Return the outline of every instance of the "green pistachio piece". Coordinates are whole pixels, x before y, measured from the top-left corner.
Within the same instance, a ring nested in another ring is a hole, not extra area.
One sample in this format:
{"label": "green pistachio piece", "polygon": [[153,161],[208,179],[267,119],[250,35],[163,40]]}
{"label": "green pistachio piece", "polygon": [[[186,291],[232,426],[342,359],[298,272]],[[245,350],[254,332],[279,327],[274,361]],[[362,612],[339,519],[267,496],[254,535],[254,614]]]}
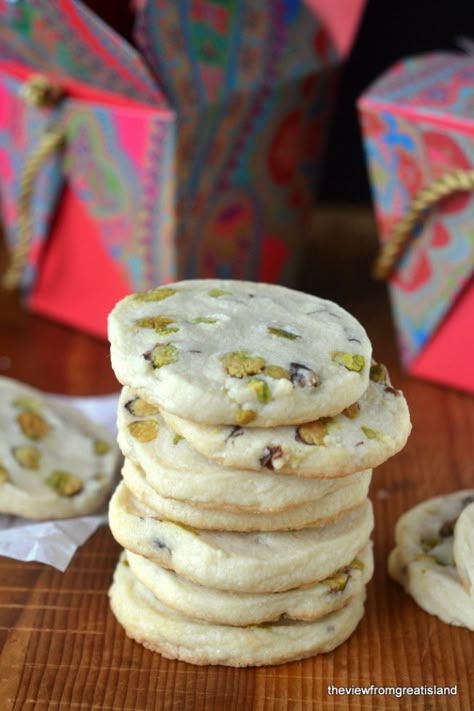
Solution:
{"label": "green pistachio piece", "polygon": [[350,419],[354,419],[358,416],[360,408],[359,404],[358,403],[354,403],[346,407],[342,412],[342,414],[346,417]]}
{"label": "green pistachio piece", "polygon": [[263,370],[263,374],[274,379],[285,379],[290,380],[290,374],[289,370],[279,366],[275,365],[266,365]]}
{"label": "green pistachio piece", "polygon": [[6,468],[0,463],[0,484],[9,481],[9,474]]}
{"label": "green pistachio piece", "polygon": [[159,430],[159,426],[157,421],[152,419],[135,421],[128,425],[128,429],[131,435],[137,440],[142,443],[151,441],[157,437]]}
{"label": "green pistachio piece", "polygon": [[191,320],[191,323],[198,324],[202,323],[209,324],[213,324],[218,322],[218,319],[216,319],[205,317],[198,317]]}
{"label": "green pistachio piece", "polygon": [[246,385],[254,391],[256,395],[259,402],[263,404],[268,403],[272,398],[270,389],[265,381],[261,380],[258,378],[251,378],[247,381]]}
{"label": "green pistachio piece", "polygon": [[200,536],[199,531],[192,527],[184,523],[169,519],[162,519],[164,522],[173,524],[174,525],[196,536]]}
{"label": "green pistachio piece", "polygon": [[49,426],[45,419],[42,416],[35,412],[25,410],[18,415],[16,419],[24,435],[30,439],[35,440],[43,439],[49,433]]}
{"label": "green pistachio piece", "polygon": [[357,355],[345,352],[332,352],[331,355],[331,359],[339,364],[343,366],[348,370],[357,372],[361,372],[365,364],[365,358],[361,355]]}
{"label": "green pistachio piece", "polygon": [[373,363],[370,368],[370,372],[369,376],[372,381],[380,383],[387,383],[387,370],[385,366],[381,364],[377,363]]}
{"label": "green pistachio piece", "polygon": [[296,432],[296,436],[298,440],[310,445],[319,445],[323,444],[324,438],[328,433],[330,424],[333,418],[329,417],[324,417],[314,421],[298,426]]}
{"label": "green pistachio piece", "polygon": [[344,590],[348,582],[350,575],[341,571],[334,575],[327,578],[322,581],[322,583],[328,586],[331,592],[338,592]]}
{"label": "green pistachio piece", "polygon": [[155,289],[144,292],[138,293],[133,296],[134,300],[141,302],[161,301],[177,293],[176,289],[169,287],[160,287]]}
{"label": "green pistachio piece", "polygon": [[232,293],[218,288],[213,288],[208,291],[208,295],[213,298],[218,298],[224,295],[229,295]]}
{"label": "green pistachio piece", "polygon": [[20,396],[22,397],[15,398],[12,403],[14,407],[19,409],[33,411],[37,411],[39,407],[39,403],[32,398],[26,397]]}
{"label": "green pistachio piece", "polygon": [[360,429],[361,429],[365,436],[369,439],[377,439],[378,435],[377,431],[367,426],[363,425],[362,425]]}
{"label": "green pistachio piece", "polygon": [[420,554],[416,556],[415,556],[414,560],[417,561],[424,561],[439,564],[439,562],[434,556],[426,554]]}
{"label": "green pistachio piece", "polygon": [[15,459],[23,468],[37,470],[39,467],[41,456],[41,451],[37,447],[25,445],[13,448],[12,452]]}
{"label": "green pistachio piece", "polygon": [[103,440],[96,440],[93,444],[94,453],[100,456],[107,454],[110,450],[111,448],[109,443]]}
{"label": "green pistachio piece", "polygon": [[164,344],[158,344],[149,352],[144,356],[151,362],[153,369],[158,369],[162,367],[173,363],[178,360],[178,349],[173,345],[169,343]]}
{"label": "green pistachio piece", "polygon": [[254,375],[262,371],[265,365],[265,360],[258,356],[251,355],[244,351],[240,351],[238,352],[230,352],[223,355],[220,359],[228,374],[234,377],[243,377],[247,375]]}
{"label": "green pistachio piece", "polygon": [[420,541],[420,543],[424,551],[427,552],[438,545],[440,542],[441,544],[441,539],[436,537],[422,537]]}
{"label": "green pistachio piece", "polygon": [[302,337],[300,336],[280,328],[272,327],[267,327],[267,331],[271,334],[276,336],[290,340],[294,340]]}
{"label": "green pistachio piece", "polygon": [[184,439],[181,435],[177,434],[175,434],[172,441],[173,443],[173,445],[177,445],[182,439]]}
{"label": "green pistachio piece", "polygon": [[157,406],[151,404],[139,397],[137,397],[125,403],[125,407],[134,417],[143,417],[150,416],[158,414],[159,410]]}
{"label": "green pistachio piece", "polygon": [[257,413],[253,410],[249,409],[244,409],[239,407],[236,417],[236,424],[241,425],[245,425],[253,421],[257,417]]}
{"label": "green pistachio piece", "polygon": [[139,319],[135,321],[135,326],[142,328],[149,328],[154,330],[159,335],[166,335],[179,331],[178,327],[169,328],[168,326],[174,322],[174,320],[163,316],[151,316]]}
{"label": "green pistachio piece", "polygon": [[46,484],[56,491],[60,496],[73,496],[79,493],[84,488],[80,478],[68,472],[60,470],[54,470],[45,481]]}
{"label": "green pistachio piece", "polygon": [[365,566],[364,565],[363,561],[357,558],[356,558],[351,562],[349,567],[353,569],[363,571]]}

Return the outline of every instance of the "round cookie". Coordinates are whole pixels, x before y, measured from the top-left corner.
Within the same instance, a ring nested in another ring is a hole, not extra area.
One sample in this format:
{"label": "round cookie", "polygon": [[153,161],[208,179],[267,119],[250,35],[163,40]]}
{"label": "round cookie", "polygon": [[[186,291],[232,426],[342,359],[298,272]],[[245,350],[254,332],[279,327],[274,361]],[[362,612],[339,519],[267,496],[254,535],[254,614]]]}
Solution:
{"label": "round cookie", "polygon": [[172,413],[207,424],[267,426],[298,423],[336,414],[357,400],[367,388],[371,358],[371,345],[366,333],[356,319],[332,302],[276,285],[228,280],[189,280],[123,298],[108,316],[112,366],[120,383],[134,387],[146,401],[165,407]]}
{"label": "round cookie", "polygon": [[146,647],[171,659],[178,659],[195,664],[216,664],[239,667],[282,663],[330,651],[347,639],[355,629],[363,615],[365,591],[357,595],[343,608],[313,622],[303,622],[287,620],[261,625],[238,627],[211,624],[190,619],[159,602],[151,593],[134,578],[128,566],[122,561],[117,566],[109,593],[112,611],[128,635]]}
{"label": "round cookie", "polygon": [[118,408],[118,443],[124,455],[142,468],[150,485],[163,497],[186,501],[200,507],[219,508],[223,510],[263,513],[284,511],[328,495],[358,477],[358,473],[339,479],[306,479],[302,477],[293,477],[264,469],[256,473],[248,470],[226,467],[200,454],[182,437],[174,433],[166,424],[155,406],[147,403],[126,385],[122,390]]}
{"label": "round cookie", "polygon": [[367,496],[372,474],[371,469],[340,480],[344,482],[350,480],[347,484],[319,499],[281,512],[258,513],[202,508],[188,503],[160,496],[148,482],[146,473],[126,458],[122,471],[124,482],[133,496],[153,510],[156,516],[189,526],[207,530],[244,531],[262,531],[295,530],[310,526],[320,526],[337,519],[349,511],[361,505]]}
{"label": "round cookie", "polygon": [[324,417],[307,424],[267,428],[212,426],[186,420],[161,408],[161,413],[167,424],[202,454],[226,466],[232,467],[237,466],[257,471],[267,470],[307,477],[321,478],[342,476],[369,468],[374,468],[404,447],[411,429],[410,417],[406,401],[402,393],[391,386],[386,369],[382,366],[373,364],[368,388],[359,401],[332,418]]}
{"label": "round cookie", "polygon": [[339,570],[321,582],[279,593],[232,593],[209,588],[194,583],[176,574],[141,556],[128,552],[127,559],[134,576],[164,604],[191,618],[200,619],[211,623],[242,626],[277,620],[283,618],[301,620],[314,620],[346,605],[352,597],[360,593],[373,575],[373,562],[372,545],[370,541],[350,564]]}
{"label": "round cookie", "polygon": [[116,489],[109,506],[109,524],[114,538],[126,549],[150,559],[186,578],[207,587],[238,592],[278,592],[321,580],[350,563],[367,542],[373,527],[372,505],[368,499],[359,507],[327,526],[288,532],[243,533],[197,530],[185,525],[158,519],[153,511],[133,497],[122,482]]}
{"label": "round cookie", "polygon": [[444,496],[436,497],[422,502],[401,516],[395,527],[395,537],[396,547],[389,556],[388,567],[390,573],[415,600],[420,607],[449,624],[466,627],[474,631],[474,603],[463,587],[454,562],[453,549],[454,534],[456,522],[464,508],[472,499],[474,492],[467,490]]}
{"label": "round cookie", "polygon": [[38,520],[80,516],[96,511],[107,499],[115,481],[120,453],[112,436],[107,430],[88,419],[74,409],[62,404],[51,401],[40,391],[8,378],[0,377],[0,428],[2,435],[0,442],[0,512]]}
{"label": "round cookie", "polygon": [[467,504],[457,519],[454,529],[454,534],[453,555],[456,567],[464,587],[469,594],[474,598],[474,493],[469,499],[471,503]]}

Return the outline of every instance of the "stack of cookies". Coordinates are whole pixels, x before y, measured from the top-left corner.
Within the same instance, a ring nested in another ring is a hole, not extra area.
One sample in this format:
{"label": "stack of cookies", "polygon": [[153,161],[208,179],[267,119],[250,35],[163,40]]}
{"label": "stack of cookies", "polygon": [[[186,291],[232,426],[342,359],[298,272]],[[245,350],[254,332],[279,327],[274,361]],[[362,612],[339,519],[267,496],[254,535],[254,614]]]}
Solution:
{"label": "stack of cookies", "polygon": [[112,366],[123,387],[118,414],[118,441],[125,457],[122,481],[111,500],[109,517],[112,534],[124,548],[110,592],[111,608],[129,636],[165,656],[194,663],[242,666],[280,663],[332,650],[351,635],[364,613],[365,588],[374,570],[370,538],[374,519],[367,495],[373,469],[404,446],[410,430],[409,412],[402,394],[391,386],[385,368],[373,362],[370,342],[362,326],[337,304],[282,287],[238,281],[198,280],[181,282],[124,298],[109,316]]}

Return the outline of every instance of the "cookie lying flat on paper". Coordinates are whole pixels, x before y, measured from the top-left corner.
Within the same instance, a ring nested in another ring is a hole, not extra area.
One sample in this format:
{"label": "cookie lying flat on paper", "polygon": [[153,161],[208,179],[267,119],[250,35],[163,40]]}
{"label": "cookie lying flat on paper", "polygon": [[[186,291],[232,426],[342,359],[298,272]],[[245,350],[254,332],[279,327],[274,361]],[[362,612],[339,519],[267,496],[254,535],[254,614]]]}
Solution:
{"label": "cookie lying flat on paper", "polygon": [[158,519],[154,511],[134,498],[122,482],[112,497],[109,507],[109,524],[114,538],[126,549],[150,559],[190,580],[209,587],[237,592],[277,592],[321,580],[350,563],[367,542],[373,527],[373,515],[371,503],[367,500],[357,509],[348,513],[333,523],[320,527],[288,532],[242,533],[200,530],[171,521]]}
{"label": "cookie lying flat on paper", "polygon": [[202,508],[197,505],[160,496],[149,483],[146,472],[126,459],[122,471],[123,480],[130,492],[139,500],[155,512],[156,516],[182,524],[206,530],[237,531],[263,531],[296,530],[306,527],[326,525],[361,505],[367,496],[373,470],[368,470],[340,480],[347,483],[315,501],[310,501],[285,511],[258,513]]}
{"label": "cookie lying flat on paper", "polygon": [[332,302],[279,286],[259,283],[212,279],[184,281],[126,297],[117,304],[108,318],[112,365],[120,383],[134,387],[144,399],[183,417],[209,424],[221,424],[263,426],[298,423],[336,414],[360,398],[368,385],[372,347],[365,331],[356,319]]}
{"label": "cookie lying flat on paper", "polygon": [[345,476],[351,473],[369,468],[374,468],[403,448],[412,429],[407,404],[402,392],[392,387],[386,369],[381,365],[373,364],[370,369],[371,377],[367,390],[358,401],[335,416],[321,418],[307,424],[266,428],[218,426],[207,425],[184,419],[161,408],[161,413],[167,424],[202,454],[226,466],[246,468],[257,471],[267,470],[307,477],[319,478]]}
{"label": "cookie lying flat on paper", "polygon": [[0,441],[0,512],[38,520],[72,517],[94,512],[105,502],[114,484],[119,456],[119,451],[111,433],[68,406],[52,402],[40,391],[13,380],[1,377],[0,382],[0,427],[2,434]]}
{"label": "cookie lying flat on paper", "polygon": [[315,621],[307,622],[284,620],[273,623],[243,627],[210,624],[205,622],[193,620],[164,605],[134,577],[124,558],[117,565],[109,594],[112,611],[129,636],[153,651],[157,651],[169,659],[178,659],[195,664],[217,664],[239,667],[282,663],[331,651],[349,637],[358,625],[364,611],[365,589],[351,599],[345,607]]}
{"label": "cookie lying flat on paper", "polygon": [[430,499],[419,504],[401,516],[395,527],[395,538],[396,546],[389,556],[388,567],[391,576],[398,581],[424,610],[438,617],[449,624],[466,627],[474,631],[474,602],[463,586],[454,560],[453,547],[456,524],[463,510],[472,500],[474,491],[467,490]]}
{"label": "cookie lying flat on paper", "polygon": [[373,562],[372,545],[370,541],[350,563],[318,583],[282,592],[272,593],[235,593],[217,590],[196,584],[149,560],[127,551],[127,558],[133,575],[164,604],[194,619],[200,619],[211,623],[241,626],[278,620],[283,617],[290,619],[311,621],[319,618],[345,606],[351,598],[360,593],[373,575]]}

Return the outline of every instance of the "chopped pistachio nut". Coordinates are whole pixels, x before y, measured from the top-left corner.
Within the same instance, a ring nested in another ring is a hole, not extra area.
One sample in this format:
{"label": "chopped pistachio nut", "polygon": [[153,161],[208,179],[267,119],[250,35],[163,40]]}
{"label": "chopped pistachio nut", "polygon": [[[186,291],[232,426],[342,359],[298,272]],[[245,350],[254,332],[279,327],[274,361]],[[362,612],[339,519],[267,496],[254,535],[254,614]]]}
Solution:
{"label": "chopped pistachio nut", "polygon": [[19,397],[12,401],[13,406],[20,409],[37,411],[39,407],[39,402],[32,398],[26,397]]}
{"label": "chopped pistachio nut", "polygon": [[322,580],[322,583],[328,586],[331,592],[336,592],[343,591],[347,585],[350,575],[341,571],[334,575]]}
{"label": "chopped pistachio nut", "polygon": [[359,404],[358,403],[354,403],[346,407],[342,412],[342,414],[346,417],[350,419],[354,419],[358,416],[360,408]]}
{"label": "chopped pistachio nut", "polygon": [[24,468],[29,469],[37,470],[39,467],[41,456],[41,451],[37,447],[25,445],[23,446],[13,448],[12,453],[17,462]]}
{"label": "chopped pistachio nut", "polygon": [[298,338],[301,338],[301,336],[279,328],[269,326],[267,329],[270,334],[290,340],[294,340]]}
{"label": "chopped pistachio nut", "polygon": [[266,365],[263,370],[263,374],[271,378],[276,379],[285,379],[290,380],[290,374],[289,370],[279,366],[275,365]]}
{"label": "chopped pistachio nut", "polygon": [[209,324],[213,324],[218,322],[218,319],[215,319],[207,317],[198,317],[191,320],[191,323],[198,324],[202,323]]}
{"label": "chopped pistachio nut", "polygon": [[296,432],[296,438],[306,444],[313,445],[319,445],[323,444],[324,439],[329,430],[329,426],[332,421],[332,417],[322,417],[315,421],[298,426]]}
{"label": "chopped pistachio nut", "polygon": [[369,439],[377,439],[378,435],[377,431],[367,426],[363,425],[362,425],[360,429],[361,429],[365,436]]}
{"label": "chopped pistachio nut", "polygon": [[252,377],[247,381],[246,385],[255,392],[256,395],[259,402],[263,404],[268,403],[272,398],[270,389],[265,381]]}
{"label": "chopped pistachio nut", "polygon": [[424,551],[427,552],[441,543],[441,539],[440,538],[432,537],[423,537],[420,539],[420,543]]}
{"label": "chopped pistachio nut", "polygon": [[0,462],[0,483],[3,483],[8,481],[9,479],[9,475],[7,470]]}
{"label": "chopped pistachio nut", "polygon": [[107,454],[110,450],[111,448],[109,443],[103,440],[95,440],[93,444],[94,453],[101,456]]}
{"label": "chopped pistachio nut", "polygon": [[358,570],[363,571],[365,566],[363,562],[360,559],[356,558],[350,563],[350,568]]}
{"label": "chopped pistachio nut", "polygon": [[370,368],[370,380],[376,382],[387,383],[387,370],[385,366],[381,364],[377,363],[373,363]]}
{"label": "chopped pistachio nut", "polygon": [[145,358],[150,361],[154,369],[158,369],[164,366],[172,364],[178,360],[178,349],[170,343],[164,344],[157,344],[152,350],[145,354]]}
{"label": "chopped pistachio nut", "polygon": [[213,298],[217,298],[221,296],[227,295],[231,295],[231,292],[227,291],[217,288],[213,288],[208,291],[208,295]]}
{"label": "chopped pistachio nut", "polygon": [[83,484],[80,478],[68,472],[60,470],[54,470],[45,481],[46,484],[56,491],[60,496],[73,496],[79,493],[83,488]]}
{"label": "chopped pistachio nut", "polygon": [[257,418],[257,414],[254,410],[241,408],[239,407],[236,417],[236,423],[239,425],[245,425],[249,423]]}
{"label": "chopped pistachio nut", "polygon": [[170,523],[196,536],[200,536],[199,531],[189,525],[174,520],[168,519],[161,519],[165,522]]}
{"label": "chopped pistachio nut", "polygon": [[262,371],[265,366],[265,360],[258,356],[251,355],[244,351],[239,351],[237,352],[230,352],[223,355],[220,359],[228,374],[234,377],[243,377],[247,375],[254,375]]}
{"label": "chopped pistachio nut", "polygon": [[125,405],[125,407],[130,413],[136,417],[144,417],[158,414],[159,408],[155,405],[150,404],[141,398],[137,397],[132,400],[128,401]]}
{"label": "chopped pistachio nut", "polygon": [[148,419],[149,420],[142,420],[133,422],[128,425],[128,430],[133,437],[140,442],[149,442],[157,437],[159,430],[159,426],[157,421]]}
{"label": "chopped pistachio nut", "polygon": [[348,370],[357,372],[361,372],[365,364],[365,359],[362,355],[358,355],[345,352],[332,352],[331,355],[331,359],[339,364],[343,366]]}
{"label": "chopped pistachio nut", "polygon": [[174,320],[163,316],[151,316],[139,319],[135,321],[135,326],[142,328],[149,328],[154,330],[159,335],[166,335],[179,331],[178,327],[169,328],[168,326],[174,322]]}
{"label": "chopped pistachio nut", "polygon": [[165,299],[177,293],[177,290],[170,287],[160,287],[155,289],[135,294],[133,298],[137,301],[143,302],[160,301]]}
{"label": "chopped pistachio nut", "polygon": [[181,435],[177,434],[175,434],[172,441],[173,443],[173,445],[177,445],[182,439],[184,439]]}
{"label": "chopped pistachio nut", "polygon": [[35,440],[43,439],[49,433],[49,426],[45,419],[35,412],[29,411],[23,411],[16,418],[19,425],[24,435],[30,439]]}
{"label": "chopped pistachio nut", "polygon": [[426,554],[420,554],[416,556],[415,556],[414,560],[417,561],[424,561],[438,564],[439,562],[434,556]]}

